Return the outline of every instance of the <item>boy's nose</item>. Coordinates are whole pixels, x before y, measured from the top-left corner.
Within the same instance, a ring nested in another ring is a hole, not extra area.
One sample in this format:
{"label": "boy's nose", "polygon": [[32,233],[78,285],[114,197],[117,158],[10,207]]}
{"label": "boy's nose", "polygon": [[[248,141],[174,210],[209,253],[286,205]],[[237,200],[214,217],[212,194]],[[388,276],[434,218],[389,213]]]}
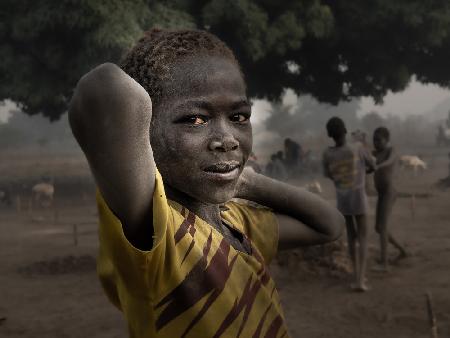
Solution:
{"label": "boy's nose", "polygon": [[221,151],[225,152],[235,150],[238,148],[239,144],[237,140],[232,136],[231,135],[229,136],[225,136],[220,139],[216,139],[211,141],[209,145],[209,149],[215,151]]}

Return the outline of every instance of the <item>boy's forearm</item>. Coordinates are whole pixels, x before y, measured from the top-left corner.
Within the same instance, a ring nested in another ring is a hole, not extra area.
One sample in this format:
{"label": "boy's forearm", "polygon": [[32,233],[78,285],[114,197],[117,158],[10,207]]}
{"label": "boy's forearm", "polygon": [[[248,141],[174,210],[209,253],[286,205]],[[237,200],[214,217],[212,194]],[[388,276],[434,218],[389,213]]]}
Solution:
{"label": "boy's forearm", "polygon": [[337,237],[340,232],[340,228],[334,225],[341,224],[342,217],[339,212],[326,201],[312,193],[305,190],[267,177],[263,175],[252,172],[250,173],[245,173],[246,177],[238,190],[237,197],[253,201],[270,208],[276,212],[290,216],[318,232],[330,237]]}
{"label": "boy's forearm", "polygon": [[391,153],[389,157],[383,162],[378,165],[377,165],[376,169],[378,169],[388,167],[394,165],[395,163],[398,159],[397,155],[395,153]]}

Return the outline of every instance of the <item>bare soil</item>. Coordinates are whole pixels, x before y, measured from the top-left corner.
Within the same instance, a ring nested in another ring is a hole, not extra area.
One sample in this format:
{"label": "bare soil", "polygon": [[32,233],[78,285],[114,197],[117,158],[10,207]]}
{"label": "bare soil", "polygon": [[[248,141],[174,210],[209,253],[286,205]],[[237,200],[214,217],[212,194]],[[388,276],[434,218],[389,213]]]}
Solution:
{"label": "bare soil", "polygon": [[[8,185],[14,193],[13,206],[0,205],[0,337],[114,338],[127,337],[126,326],[121,315],[107,300],[96,277],[95,262],[98,246],[94,191],[86,163],[79,157],[60,155],[57,159],[43,154],[21,156],[12,153],[0,155],[0,186]],[[440,337],[450,337],[450,190],[444,191],[433,188],[435,182],[447,174],[448,162],[445,152],[430,150],[426,154],[430,169],[416,177],[406,172],[399,173],[397,179],[400,196],[395,205],[391,222],[391,229],[398,239],[406,244],[410,256],[385,274],[369,271],[368,279],[372,289],[366,293],[354,293],[349,290],[349,275],[345,267],[345,247],[335,251],[341,256],[342,268],[317,258],[325,250],[320,248],[281,254],[279,260],[270,267],[278,285],[292,337],[318,338],[323,337],[402,338],[431,337],[426,308],[425,293],[431,291]],[[43,209],[29,204],[28,186],[50,173],[55,181],[55,203],[53,208]],[[378,255],[378,239],[373,230],[373,212],[370,215],[370,267]],[[330,182],[320,179],[324,189],[323,196],[333,204],[334,191]],[[307,179],[291,182],[303,186]],[[374,196],[369,198],[373,211],[375,202]],[[20,195],[20,211],[17,205]],[[396,254],[391,248],[392,258]]]}

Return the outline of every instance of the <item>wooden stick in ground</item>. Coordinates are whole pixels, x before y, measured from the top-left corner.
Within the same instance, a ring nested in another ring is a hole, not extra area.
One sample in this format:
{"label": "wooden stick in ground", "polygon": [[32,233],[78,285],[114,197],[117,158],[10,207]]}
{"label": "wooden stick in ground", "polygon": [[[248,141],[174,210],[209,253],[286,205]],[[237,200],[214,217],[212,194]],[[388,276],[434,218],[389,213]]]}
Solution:
{"label": "wooden stick in ground", "polygon": [[20,213],[22,208],[21,203],[21,198],[18,194],[16,197],[16,204],[17,212],[19,212]]}
{"label": "wooden stick in ground", "polygon": [[411,196],[411,215],[413,220],[415,219],[416,209],[416,197],[414,193]]}
{"label": "wooden stick in ground", "polygon": [[433,308],[431,292],[428,291],[426,294],[426,301],[428,317],[430,328],[430,337],[433,338],[438,338],[437,325],[437,323]]}
{"label": "wooden stick in ground", "polygon": [[58,206],[57,204],[53,202],[52,204],[53,212],[53,224],[56,225],[57,225],[59,217],[59,211]]}
{"label": "wooden stick in ground", "polygon": [[33,212],[33,199],[32,197],[28,199],[28,211],[31,215]]}
{"label": "wooden stick in ground", "polygon": [[59,217],[59,213],[58,209],[55,209],[54,212],[54,225],[57,225]]}

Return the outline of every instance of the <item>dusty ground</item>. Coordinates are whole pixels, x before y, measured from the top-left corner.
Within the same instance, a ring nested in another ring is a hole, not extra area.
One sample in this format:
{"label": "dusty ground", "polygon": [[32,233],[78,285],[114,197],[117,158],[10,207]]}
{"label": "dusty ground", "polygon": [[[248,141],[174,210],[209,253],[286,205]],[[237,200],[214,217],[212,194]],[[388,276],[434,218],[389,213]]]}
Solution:
{"label": "dusty ground", "polygon": [[[82,158],[61,156],[57,159],[30,155],[26,157],[4,153],[0,159],[0,183],[13,182],[15,189],[22,194],[21,211],[14,207],[0,206],[0,337],[74,337],[110,338],[126,337],[126,328],[120,314],[109,304],[100,287],[95,274],[95,259],[97,251],[96,212],[87,167]],[[365,295],[349,292],[347,277],[332,277],[323,268],[315,272],[307,271],[302,263],[291,258],[285,266],[273,265],[272,270],[279,287],[292,337],[328,337],[401,338],[430,337],[424,295],[427,290],[432,293],[440,337],[450,337],[450,191],[438,191],[430,188],[435,181],[446,174],[447,160],[443,152],[428,152],[429,171],[417,178],[407,173],[398,174],[399,189],[406,196],[411,193],[417,193],[415,216],[411,212],[411,197],[399,198],[394,209],[392,229],[400,240],[406,243],[411,256],[386,275],[369,272],[369,281],[373,289]],[[27,185],[50,173],[55,177],[56,195],[56,208],[51,210],[29,209],[26,194]],[[378,241],[372,230],[370,247],[371,265],[378,252]],[[324,195],[332,204],[333,191],[330,183],[322,180],[325,187]],[[77,224],[77,244],[74,237],[73,225]],[[373,197],[370,199],[372,207],[375,201]]]}

